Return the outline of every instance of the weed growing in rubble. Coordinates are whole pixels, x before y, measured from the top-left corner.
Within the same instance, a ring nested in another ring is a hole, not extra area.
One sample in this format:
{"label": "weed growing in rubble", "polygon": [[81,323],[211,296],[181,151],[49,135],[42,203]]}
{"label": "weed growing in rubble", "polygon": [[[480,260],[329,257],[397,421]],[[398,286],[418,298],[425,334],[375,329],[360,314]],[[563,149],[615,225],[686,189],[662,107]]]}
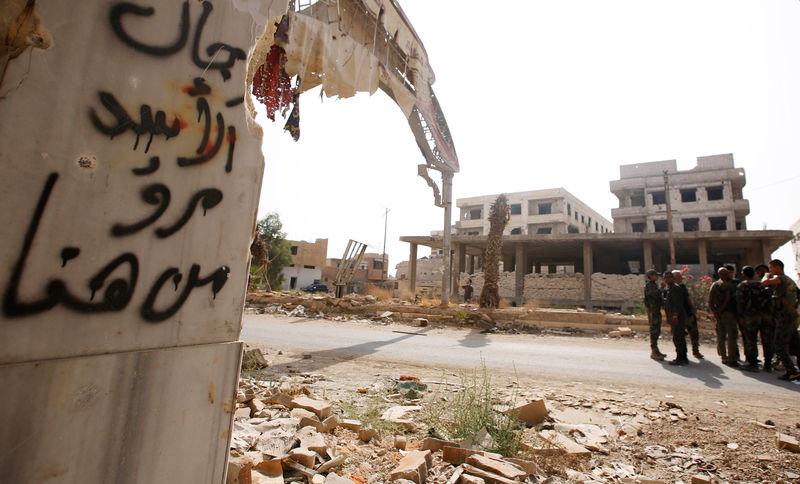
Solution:
{"label": "weed growing in rubble", "polygon": [[374,393],[367,396],[360,402],[341,402],[339,406],[343,414],[345,419],[354,419],[360,421],[364,428],[370,427],[379,431],[384,431],[390,433],[396,433],[401,430],[398,424],[380,419],[383,413],[389,406],[380,394]]}
{"label": "weed growing in rubble", "polygon": [[492,387],[491,380],[483,360],[480,370],[475,369],[470,372],[462,372],[460,376],[461,385],[454,395],[447,397],[439,393],[442,387],[433,396],[434,402],[426,407],[424,420],[430,434],[448,440],[474,439],[485,429],[491,437],[492,443],[489,450],[508,456],[515,456],[520,449],[521,433],[518,420],[512,415],[505,415],[494,408],[496,404],[506,404],[513,401],[513,396],[508,402],[499,402],[494,399],[496,392]]}
{"label": "weed growing in rubble", "polygon": [[366,295],[371,295],[375,297],[380,301],[384,302],[388,302],[392,300],[393,295],[391,290],[383,287],[372,285],[367,285],[365,292]]}
{"label": "weed growing in rubble", "polygon": [[456,310],[454,314],[455,318],[461,323],[463,323],[466,319],[468,315],[468,313],[464,311],[460,310]]}

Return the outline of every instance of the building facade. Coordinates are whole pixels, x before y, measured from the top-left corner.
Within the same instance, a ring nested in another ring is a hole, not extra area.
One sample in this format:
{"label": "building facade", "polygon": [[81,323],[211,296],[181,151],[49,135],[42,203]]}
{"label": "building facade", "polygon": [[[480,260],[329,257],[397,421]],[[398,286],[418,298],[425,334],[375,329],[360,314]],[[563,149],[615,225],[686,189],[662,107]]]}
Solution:
{"label": "building facade", "polygon": [[[388,254],[365,253],[359,266],[355,272],[352,281],[353,287],[356,292],[360,292],[368,284],[377,284],[388,280],[386,268],[388,268]],[[341,259],[335,258],[331,258],[326,260],[324,268],[322,272],[321,281],[329,285],[329,289],[332,289],[334,283],[341,264]]]}
{"label": "building facade", "polygon": [[[672,160],[625,165],[620,166],[620,180],[610,181],[610,188],[619,201],[619,207],[612,210],[615,233],[646,232],[668,232],[666,201],[669,196],[672,213],[673,232],[695,232],[747,230],[745,217],[749,214],[749,201],[743,198],[743,188],[746,182],[744,169],[735,167],[732,153],[710,156],[698,157],[696,168],[678,171],[676,160]],[[668,189],[665,193],[664,171],[668,176]]]}
{"label": "building facade", "polygon": [[323,268],[325,265],[327,254],[328,239],[316,239],[316,242],[296,241],[288,241],[291,243],[292,263],[283,269],[284,278],[283,289],[285,290],[300,289],[321,280]]}
{"label": "building facade", "polygon": [[[794,256],[794,263],[793,265],[794,271],[800,281],[800,218],[797,221],[793,223],[790,229],[793,235],[791,242],[792,247]],[[786,272],[790,269],[787,267]]]}
{"label": "building facade", "polygon": [[[610,233],[613,229],[613,224],[594,210],[563,188],[555,188],[506,194],[510,208],[511,216],[504,235],[553,235],[573,233]],[[456,225],[456,235],[487,235],[490,227],[489,216],[491,206],[499,194],[474,197],[457,199],[456,204],[459,210],[459,219]]]}

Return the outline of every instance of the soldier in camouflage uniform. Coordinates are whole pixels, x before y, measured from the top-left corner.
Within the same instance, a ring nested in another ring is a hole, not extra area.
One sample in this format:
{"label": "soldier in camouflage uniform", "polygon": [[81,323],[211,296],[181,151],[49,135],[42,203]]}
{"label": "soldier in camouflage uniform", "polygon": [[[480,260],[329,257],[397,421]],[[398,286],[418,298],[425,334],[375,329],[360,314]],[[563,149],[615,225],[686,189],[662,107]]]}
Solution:
{"label": "soldier in camouflage uniform", "polygon": [[696,315],[695,307],[690,295],[687,287],[683,282],[683,274],[679,272],[672,280],[675,283],[680,287],[682,294],[684,307],[687,315],[686,323],[686,327],[692,346],[693,356],[699,359],[703,359],[704,355],[699,350],[699,330]]}
{"label": "soldier in camouflage uniform", "polygon": [[723,267],[718,270],[719,278],[711,287],[708,301],[709,307],[714,314],[717,324],[717,350],[722,359],[722,363],[728,366],[737,367],[739,358],[738,343],[738,321],[736,316],[735,299],[735,287],[732,282],[730,272]]}
{"label": "soldier in camouflage uniform", "polygon": [[666,307],[667,319],[671,327],[676,353],[676,358],[668,363],[671,365],[685,365],[689,363],[687,356],[686,335],[686,323],[687,315],[684,302],[683,293],[679,285],[674,282],[681,273],[677,270],[672,273],[673,278],[667,287]]}
{"label": "soldier in camouflage uniform", "polygon": [[646,272],[647,281],[644,288],[644,302],[647,312],[650,329],[651,358],[660,361],[665,359],[666,355],[660,352],[658,348],[658,340],[660,336],[661,326],[662,320],[661,311],[663,304],[662,293],[657,284],[658,274],[656,271],[651,269]]}
{"label": "soldier in camouflage uniform", "polygon": [[772,301],[774,315],[776,323],[775,346],[776,352],[787,373],[778,378],[785,380],[795,380],[800,378],[800,371],[793,360],[789,350],[792,339],[797,337],[798,321],[797,305],[798,301],[798,289],[795,283],[783,273],[783,262],[776,259],[769,262],[769,272],[765,276],[761,284],[773,288]]}
{"label": "soldier in camouflage uniform", "polygon": [[[765,292],[765,298],[768,300],[766,312],[763,316],[762,323],[759,329],[764,360],[763,371],[772,371],[776,359],[775,354],[775,323],[771,301],[772,290],[772,286],[762,286]],[[755,277],[757,281],[762,281],[765,275],[770,270],[766,264],[760,264],[755,267]]]}
{"label": "soldier in camouflage uniform", "polygon": [[[742,275],[746,278],[737,285],[736,294],[737,313],[741,329],[744,348],[745,359],[747,363],[742,369],[748,371],[759,371],[758,358],[758,348],[757,344],[758,334],[765,321],[771,320],[770,301],[769,296],[759,280],[754,279],[755,271],[751,266],[745,266],[742,270]],[[765,368],[769,370],[772,355],[767,353],[767,349],[765,345]]]}

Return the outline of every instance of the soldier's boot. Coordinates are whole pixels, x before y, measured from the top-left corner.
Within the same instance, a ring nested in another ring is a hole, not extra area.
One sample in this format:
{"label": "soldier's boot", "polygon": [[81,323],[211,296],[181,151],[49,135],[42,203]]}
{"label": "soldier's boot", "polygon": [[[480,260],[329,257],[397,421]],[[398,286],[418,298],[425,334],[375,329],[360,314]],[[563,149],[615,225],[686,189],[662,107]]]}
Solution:
{"label": "soldier's boot", "polygon": [[657,347],[653,348],[652,348],[650,357],[655,360],[660,361],[664,360],[666,357],[666,355],[660,352]]}
{"label": "soldier's boot", "polygon": [[699,347],[699,332],[695,331],[690,332],[690,336],[692,347],[692,352],[694,357],[698,359],[703,359],[704,355],[700,352]]}

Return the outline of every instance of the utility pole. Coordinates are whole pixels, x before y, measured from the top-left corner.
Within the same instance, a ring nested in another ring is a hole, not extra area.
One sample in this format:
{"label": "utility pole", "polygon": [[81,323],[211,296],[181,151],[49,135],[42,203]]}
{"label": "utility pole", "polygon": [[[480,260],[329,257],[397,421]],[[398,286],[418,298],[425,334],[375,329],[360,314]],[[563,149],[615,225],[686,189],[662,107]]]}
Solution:
{"label": "utility pole", "polygon": [[668,171],[664,169],[663,173],[664,181],[664,188],[666,205],[667,219],[668,238],[670,253],[670,258],[671,270],[676,270],[676,259],[673,232],[671,205],[669,190]]}
{"label": "utility pole", "polygon": [[385,253],[386,245],[387,234],[388,220],[388,214],[391,209],[385,208],[385,212],[384,216],[385,220],[384,237],[383,247],[382,262],[382,281],[386,280],[387,269],[386,264],[387,264],[386,259],[386,251]]}

